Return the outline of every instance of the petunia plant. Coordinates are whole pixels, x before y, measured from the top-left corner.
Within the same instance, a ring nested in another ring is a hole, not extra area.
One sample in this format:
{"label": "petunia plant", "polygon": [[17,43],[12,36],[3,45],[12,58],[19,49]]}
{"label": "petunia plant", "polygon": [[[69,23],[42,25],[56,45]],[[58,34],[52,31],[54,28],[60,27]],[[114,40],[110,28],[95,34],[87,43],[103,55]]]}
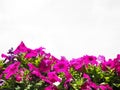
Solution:
{"label": "petunia plant", "polygon": [[72,60],[68,60],[63,56],[59,59],[49,53],[46,53],[44,47],[40,47],[35,49],[31,49],[26,46],[22,41],[15,50],[12,48],[8,50],[7,54],[3,54],[0,56],[4,59],[0,61],[0,90],[120,90],[120,54],[118,54],[116,58],[106,60],[104,56],[100,55],[98,57],[91,55],[85,55],[81,57],[77,58],[73,58]]}

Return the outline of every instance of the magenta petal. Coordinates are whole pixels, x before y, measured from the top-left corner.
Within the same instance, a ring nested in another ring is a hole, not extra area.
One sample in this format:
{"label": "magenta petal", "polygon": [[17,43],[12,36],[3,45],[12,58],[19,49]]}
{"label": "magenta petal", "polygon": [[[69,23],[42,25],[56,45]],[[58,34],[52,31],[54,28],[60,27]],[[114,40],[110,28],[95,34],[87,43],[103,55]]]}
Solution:
{"label": "magenta petal", "polygon": [[56,64],[54,66],[54,70],[57,72],[64,72],[64,74],[67,70],[68,72],[69,66],[69,62],[68,61],[63,59],[62,57],[60,61],[59,59]]}
{"label": "magenta petal", "polygon": [[16,62],[8,66],[5,70],[5,71],[2,72],[5,74],[6,74],[6,79],[8,79],[13,75],[17,73],[15,72],[17,72],[20,65],[20,62]]}
{"label": "magenta petal", "polygon": [[40,62],[39,69],[41,72],[49,72],[51,70],[51,66],[52,62],[51,60],[43,60]]}
{"label": "magenta petal", "polygon": [[98,87],[102,90],[113,90],[112,87],[111,87],[107,84],[103,85],[101,85]]}
{"label": "magenta petal", "polygon": [[84,73],[83,76],[85,78],[89,81],[91,81],[91,79],[89,75]]}
{"label": "magenta petal", "polygon": [[25,57],[25,58],[29,58],[27,59],[32,58],[37,56],[37,52],[35,50],[29,49],[28,49],[26,54]]}
{"label": "magenta petal", "polygon": [[23,42],[24,41],[22,41],[19,46],[18,46],[14,52],[14,54],[18,54],[23,52],[27,52],[27,48]]}
{"label": "magenta petal", "polygon": [[3,54],[1,54],[1,57],[7,59],[9,57],[7,55]]}
{"label": "magenta petal", "polygon": [[48,74],[48,78],[52,83],[53,81],[53,83],[58,81],[61,82],[61,81],[60,77],[59,79],[55,72],[49,72]]}

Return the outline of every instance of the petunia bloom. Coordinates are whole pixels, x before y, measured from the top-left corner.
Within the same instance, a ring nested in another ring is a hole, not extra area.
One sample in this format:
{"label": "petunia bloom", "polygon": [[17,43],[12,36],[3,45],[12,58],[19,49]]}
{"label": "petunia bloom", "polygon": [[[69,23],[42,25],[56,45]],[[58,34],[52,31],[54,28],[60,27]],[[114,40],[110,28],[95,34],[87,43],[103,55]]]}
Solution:
{"label": "petunia bloom", "polygon": [[112,87],[111,87],[107,84],[102,84],[104,85],[99,85],[99,89],[102,90],[113,90]]}
{"label": "petunia bloom", "polygon": [[23,42],[24,41],[22,41],[19,46],[15,49],[14,54],[24,53],[27,52],[27,48]]}
{"label": "petunia bloom", "polygon": [[115,62],[113,60],[109,59],[108,61],[105,61],[101,63],[102,70],[105,71],[109,68],[108,67],[111,69],[114,69],[115,65]]}
{"label": "petunia bloom", "polygon": [[42,50],[46,48],[42,47],[38,47],[40,48],[36,48],[35,50],[38,54],[38,55],[42,56],[46,53]]}
{"label": "petunia bloom", "polygon": [[97,58],[98,63],[101,63],[106,61],[105,58],[105,56],[101,55],[100,54]]}
{"label": "petunia bloom", "polygon": [[27,69],[23,68],[20,68],[18,72],[15,76],[16,81],[20,82],[20,80],[21,82],[24,76],[24,71]]}
{"label": "petunia bloom", "polygon": [[67,70],[68,72],[69,67],[69,63],[65,58],[61,57],[61,60],[58,60],[56,64],[54,66],[54,70],[57,72],[64,72],[64,74]]}
{"label": "petunia bloom", "polygon": [[22,78],[18,73],[15,78],[16,80],[16,81],[20,82],[22,79]]}
{"label": "petunia bloom", "polygon": [[116,58],[114,60],[114,64],[115,70],[118,76],[120,76],[120,54],[118,54]]}
{"label": "petunia bloom", "polygon": [[8,56],[4,54],[1,54],[1,57],[7,59],[8,59]]}
{"label": "petunia bloom", "polygon": [[34,50],[28,48],[26,52],[27,52],[25,56],[25,58],[29,59],[30,58],[37,57],[37,52]]}
{"label": "petunia bloom", "polygon": [[39,69],[32,64],[33,63],[28,63],[29,68],[31,72],[31,74],[36,76],[48,83],[51,84],[53,83],[50,81],[44,76],[40,73]]}
{"label": "petunia bloom", "polygon": [[80,70],[78,71],[82,70],[83,66],[85,65],[84,61],[80,58],[76,58],[78,59],[74,59],[70,60],[70,66],[74,68],[76,70]]}
{"label": "petunia bloom", "polygon": [[97,65],[98,64],[97,59],[95,56],[92,56],[86,55],[82,57],[81,58],[84,62],[86,65],[87,67],[88,64]]}
{"label": "petunia bloom", "polygon": [[49,72],[48,74],[48,78],[52,83],[57,82],[61,82],[61,79],[57,76],[56,72]]}
{"label": "petunia bloom", "polygon": [[38,77],[42,76],[41,75],[41,73],[40,73],[38,68],[33,65],[32,63],[28,63],[29,69],[33,75],[34,75]]}
{"label": "petunia bloom", "polygon": [[89,82],[87,82],[82,85],[80,90],[97,90],[98,88],[98,86],[96,85],[97,84],[91,81]]}
{"label": "petunia bloom", "polygon": [[6,79],[9,79],[12,75],[16,74],[20,65],[20,62],[14,62],[14,63],[9,65],[5,70],[5,71],[2,72],[5,74],[6,74]]}
{"label": "petunia bloom", "polygon": [[39,70],[42,72],[49,72],[51,70],[51,66],[52,62],[51,60],[42,60],[39,65]]}

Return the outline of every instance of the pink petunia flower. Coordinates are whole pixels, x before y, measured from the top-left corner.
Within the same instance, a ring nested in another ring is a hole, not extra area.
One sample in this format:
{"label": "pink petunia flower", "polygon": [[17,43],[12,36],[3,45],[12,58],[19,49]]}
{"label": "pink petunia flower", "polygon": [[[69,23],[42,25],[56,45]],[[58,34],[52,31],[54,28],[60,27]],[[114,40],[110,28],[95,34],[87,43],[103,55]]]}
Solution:
{"label": "pink petunia flower", "polygon": [[32,64],[33,63],[28,63],[29,68],[32,74],[38,77],[46,82],[50,84],[51,84],[53,83],[44,76],[40,73],[39,69]]}
{"label": "pink petunia flower", "polygon": [[17,73],[15,78],[16,80],[17,81],[19,82],[22,81],[22,77],[18,74]]}
{"label": "pink petunia flower", "polygon": [[101,63],[106,61],[105,58],[105,56],[101,55],[99,55],[97,59],[98,63]]}
{"label": "pink petunia flower", "polygon": [[24,75],[24,71],[27,69],[23,68],[20,68],[18,72],[15,77],[17,79],[15,80],[19,82],[22,81]]}
{"label": "pink petunia flower", "polygon": [[91,89],[96,90],[98,89],[98,85],[97,87],[96,83],[92,82],[92,81],[88,82],[87,82],[82,85],[80,90],[93,90]]}
{"label": "pink petunia flower", "polygon": [[105,71],[106,71],[108,67],[112,69],[115,67],[114,61],[110,59],[107,61],[105,61],[101,63],[102,70]]}
{"label": "pink petunia flower", "polygon": [[97,90],[98,88],[97,84],[91,81],[91,79],[89,75],[85,73],[83,74],[83,78],[87,79],[85,83],[81,86],[81,90],[93,90],[91,89]]}
{"label": "pink petunia flower", "polygon": [[46,48],[43,47],[38,47],[40,48],[36,48],[35,51],[41,56],[42,56],[46,53],[42,50]]}
{"label": "pink petunia flower", "polygon": [[50,59],[51,55],[50,53],[46,53],[44,57],[44,59]]}
{"label": "pink petunia flower", "polygon": [[17,54],[27,52],[27,48],[23,42],[24,41],[22,41],[19,46],[15,49],[14,54]]}
{"label": "pink petunia flower", "polygon": [[111,87],[107,84],[102,84],[104,85],[99,85],[99,89],[102,90],[113,90],[112,87]]}
{"label": "pink petunia flower", "polygon": [[20,62],[14,62],[14,63],[8,66],[5,70],[5,71],[2,72],[5,74],[6,74],[6,79],[9,79],[12,75],[16,74],[20,65]]}
{"label": "pink petunia flower", "polygon": [[57,82],[61,82],[61,79],[57,76],[55,72],[49,72],[48,74],[48,78],[52,83]]}
{"label": "pink petunia flower", "polygon": [[56,57],[51,55],[51,59],[52,63],[56,63],[58,60]]}
{"label": "pink petunia flower", "polygon": [[72,68],[73,66],[75,70],[82,70],[82,69],[84,65],[85,64],[81,58],[76,58],[78,59],[74,59],[70,60],[70,65]]}
{"label": "pink petunia flower", "polygon": [[54,70],[59,73],[60,72],[64,72],[64,74],[67,70],[68,72],[69,67],[69,63],[66,59],[65,60],[62,56],[60,61],[59,59],[56,64],[54,66]]}
{"label": "pink petunia flower", "polygon": [[49,72],[51,70],[51,66],[52,62],[51,60],[42,60],[39,65],[39,70],[42,72]]}
{"label": "pink petunia flower", "polygon": [[1,57],[7,59],[8,59],[8,56],[4,54],[1,54]]}
{"label": "pink petunia flower", "polygon": [[120,54],[118,54],[116,58],[112,61],[114,61],[114,64],[115,70],[118,76],[120,76]]}
{"label": "pink petunia flower", "polygon": [[33,50],[29,48],[27,48],[27,54],[26,52],[25,58],[29,58],[28,59],[33,57],[37,57],[39,54],[40,56],[45,55],[45,52],[42,50],[46,48],[41,47]]}
{"label": "pink petunia flower", "polygon": [[86,66],[89,64],[96,65],[98,64],[97,60],[98,59],[94,56],[84,55],[86,56],[81,57],[81,60],[82,58]]}
{"label": "pink petunia flower", "polygon": [[40,73],[38,68],[33,65],[32,63],[28,63],[29,69],[33,75],[37,75],[35,76],[40,77],[41,75],[41,73]]}
{"label": "pink petunia flower", "polygon": [[37,52],[36,51],[29,48],[28,47],[27,52],[25,56],[25,58],[29,59],[30,58],[36,57],[37,56]]}

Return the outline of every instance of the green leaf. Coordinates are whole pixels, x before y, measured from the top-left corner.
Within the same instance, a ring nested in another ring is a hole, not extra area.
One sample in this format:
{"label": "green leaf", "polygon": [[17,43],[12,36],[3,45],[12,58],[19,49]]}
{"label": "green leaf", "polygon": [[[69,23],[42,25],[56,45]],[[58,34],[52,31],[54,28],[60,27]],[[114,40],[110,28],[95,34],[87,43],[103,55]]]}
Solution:
{"label": "green leaf", "polygon": [[112,84],[116,87],[120,87],[120,82],[119,84],[115,83]]}

